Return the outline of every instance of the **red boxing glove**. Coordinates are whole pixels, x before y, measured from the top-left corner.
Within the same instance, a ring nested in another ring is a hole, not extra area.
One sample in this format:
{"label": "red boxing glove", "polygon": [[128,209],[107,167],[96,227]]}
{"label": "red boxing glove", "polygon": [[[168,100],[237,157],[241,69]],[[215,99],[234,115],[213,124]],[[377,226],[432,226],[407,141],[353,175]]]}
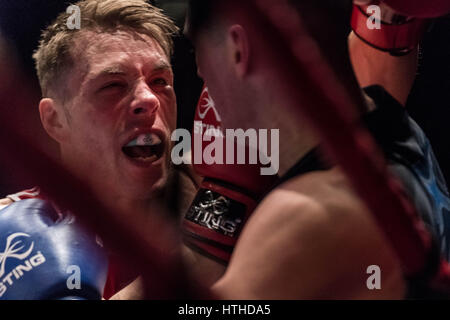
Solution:
{"label": "red boxing glove", "polygon": [[351,26],[355,34],[361,39],[373,47],[380,50],[388,52],[393,55],[398,56],[404,55],[409,53],[417,47],[428,25],[429,20],[400,14],[389,6],[388,1],[377,1],[379,0],[370,1],[360,0],[355,2],[362,5],[354,5],[351,21]]}
{"label": "red boxing glove", "polygon": [[416,17],[421,18],[434,18],[446,15],[446,14],[450,13],[450,1],[446,0],[383,0],[387,5],[396,11],[406,16]]}
{"label": "red boxing glove", "polygon": [[[204,178],[199,191],[185,217],[183,225],[184,240],[187,245],[204,255],[225,264],[229,261],[236,241],[245,223],[257,205],[260,197],[264,195],[277,180],[277,175],[261,175],[261,164],[255,164],[232,164],[221,164],[215,163],[211,164],[203,163],[202,158],[204,152],[215,142],[220,142],[226,147],[225,135],[221,125],[221,119],[205,86],[201,95],[194,119],[193,151],[192,156],[195,171]],[[249,148],[246,144],[246,154],[249,154]],[[234,152],[234,159],[236,160],[236,152]],[[226,151],[223,155],[225,160]]]}

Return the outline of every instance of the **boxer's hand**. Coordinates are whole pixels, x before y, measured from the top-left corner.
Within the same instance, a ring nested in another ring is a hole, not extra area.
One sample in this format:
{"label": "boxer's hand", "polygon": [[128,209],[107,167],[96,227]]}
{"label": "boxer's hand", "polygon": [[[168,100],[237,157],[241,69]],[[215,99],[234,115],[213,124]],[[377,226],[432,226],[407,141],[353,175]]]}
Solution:
{"label": "boxer's hand", "polygon": [[97,242],[95,235],[88,233],[76,222],[74,216],[57,213],[53,206],[47,201],[39,199],[29,199],[15,202],[0,211],[0,299],[19,300],[68,299],[100,299],[106,279],[107,271],[107,260],[105,252]]}
{"label": "boxer's hand", "polygon": [[[239,234],[247,220],[257,205],[260,197],[277,179],[277,175],[261,175],[261,165],[235,164],[195,164],[195,149],[193,155],[194,171],[204,178],[196,197],[186,215],[183,225],[183,230],[185,242],[188,246],[208,257],[226,264],[229,260]],[[224,134],[221,125],[221,119],[208,92],[207,88],[204,88],[195,114],[194,139],[196,134],[213,136],[210,140],[224,139]],[[209,143],[203,143],[201,152],[206,147]],[[222,146],[227,145],[224,140]]]}

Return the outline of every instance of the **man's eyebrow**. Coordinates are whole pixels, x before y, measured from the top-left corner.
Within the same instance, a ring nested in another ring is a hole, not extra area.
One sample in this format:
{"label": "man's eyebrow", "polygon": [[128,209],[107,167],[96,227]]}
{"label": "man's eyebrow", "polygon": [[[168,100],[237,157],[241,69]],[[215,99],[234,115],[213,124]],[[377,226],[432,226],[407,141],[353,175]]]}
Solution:
{"label": "man's eyebrow", "polygon": [[108,67],[96,73],[92,74],[89,78],[91,79],[95,79],[103,76],[118,75],[125,75],[126,73],[123,68],[122,68],[119,66],[110,66],[112,67]]}
{"label": "man's eyebrow", "polygon": [[152,72],[169,71],[173,70],[172,69],[171,65],[164,62],[159,63],[157,66],[155,66],[152,71]]}
{"label": "man's eyebrow", "polygon": [[[117,66],[110,66],[105,68],[98,72],[97,72],[87,75],[86,80],[89,82],[99,79],[103,77],[119,75],[126,75],[127,73],[124,68],[119,65],[115,65]],[[151,70],[152,73],[163,72],[167,71],[172,72],[172,68],[171,65],[164,62],[161,62]]]}
{"label": "man's eyebrow", "polygon": [[98,79],[100,79],[103,77],[119,75],[125,75],[126,73],[122,67],[118,66],[111,66],[103,69],[97,72],[88,72],[88,73],[84,75],[83,79],[85,79],[81,82],[85,83],[89,83]]}

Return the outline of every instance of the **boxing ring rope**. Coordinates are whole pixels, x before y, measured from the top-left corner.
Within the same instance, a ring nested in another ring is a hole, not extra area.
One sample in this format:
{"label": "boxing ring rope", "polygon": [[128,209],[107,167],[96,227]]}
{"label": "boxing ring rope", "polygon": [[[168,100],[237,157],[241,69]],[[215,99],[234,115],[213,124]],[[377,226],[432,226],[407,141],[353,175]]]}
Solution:
{"label": "boxing ring rope", "polygon": [[[406,276],[411,277],[421,273],[426,267],[432,245],[431,238],[418,218],[413,207],[405,198],[400,187],[388,173],[386,165],[371,135],[355,120],[358,101],[347,93],[321,54],[316,44],[301,26],[300,18],[292,13],[285,0],[251,0],[238,3],[249,7],[253,21],[264,26],[265,37],[277,43],[276,50],[269,46],[268,50],[279,58],[277,62],[279,76],[285,83],[285,95],[293,103],[292,114],[308,118],[321,137],[326,151],[330,153],[339,164],[372,213],[390,241],[401,262]],[[17,84],[9,80],[16,70],[10,69],[7,78],[12,85],[5,85],[7,76],[1,76],[4,71],[0,69],[0,139],[2,143],[1,156],[10,160],[11,167],[36,180],[43,192],[60,205],[71,210],[109,245],[140,265],[148,285],[161,292],[159,297],[196,298],[207,297],[206,292],[190,283],[182,263],[176,231],[159,215],[154,215],[154,222],[149,227],[139,215],[127,220],[120,217],[128,216],[105,208],[88,190],[82,182],[70,173],[57,161],[46,154],[33,143],[32,137],[24,136],[16,125],[21,122],[14,112],[14,106],[28,103],[22,87],[20,93]],[[439,272],[434,280],[450,293],[450,267],[441,260]],[[304,103],[301,109],[297,101],[315,101],[315,103]]]}
{"label": "boxing ring rope", "polygon": [[[342,86],[332,69],[322,55],[316,42],[306,32],[299,17],[289,6],[286,0],[251,0],[252,20],[264,27],[266,43],[277,43],[274,47],[267,46],[267,50],[276,47],[272,52],[277,58],[278,74],[285,86],[285,93],[294,107],[291,112],[307,118],[320,137],[325,151],[335,159],[370,210],[390,242],[400,260],[406,277],[414,278],[422,276],[429,267],[430,259],[436,258],[431,237],[418,217],[413,206],[406,198],[401,187],[388,172],[386,164],[373,138],[360,122],[354,120],[356,110],[361,110],[356,99]],[[450,293],[450,267],[442,258],[439,262],[438,272],[432,280],[433,287]],[[315,103],[304,103],[300,105],[297,101],[306,101]]]}

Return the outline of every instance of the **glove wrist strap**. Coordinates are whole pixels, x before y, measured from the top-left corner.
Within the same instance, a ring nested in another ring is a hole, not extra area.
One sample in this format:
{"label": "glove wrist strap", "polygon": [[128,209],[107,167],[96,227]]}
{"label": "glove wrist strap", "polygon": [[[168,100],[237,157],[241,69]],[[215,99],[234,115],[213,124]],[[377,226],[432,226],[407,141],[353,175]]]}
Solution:
{"label": "glove wrist strap", "polygon": [[224,187],[216,183],[205,180],[185,217],[183,224],[183,237],[186,244],[200,252],[221,262],[227,265],[238,237],[248,217],[256,206],[256,202],[252,197],[237,191],[233,190],[229,187]]}
{"label": "glove wrist strap", "polygon": [[360,6],[354,5],[351,21],[351,26],[354,32],[358,37],[371,46],[379,50],[388,52],[393,55],[398,56],[405,55],[416,49],[428,25],[428,20],[422,19],[411,18],[394,14],[384,7],[381,9],[389,12],[381,15],[388,20],[379,21],[380,29],[369,28],[368,24],[370,24],[369,20],[370,16],[366,13],[368,6]]}

